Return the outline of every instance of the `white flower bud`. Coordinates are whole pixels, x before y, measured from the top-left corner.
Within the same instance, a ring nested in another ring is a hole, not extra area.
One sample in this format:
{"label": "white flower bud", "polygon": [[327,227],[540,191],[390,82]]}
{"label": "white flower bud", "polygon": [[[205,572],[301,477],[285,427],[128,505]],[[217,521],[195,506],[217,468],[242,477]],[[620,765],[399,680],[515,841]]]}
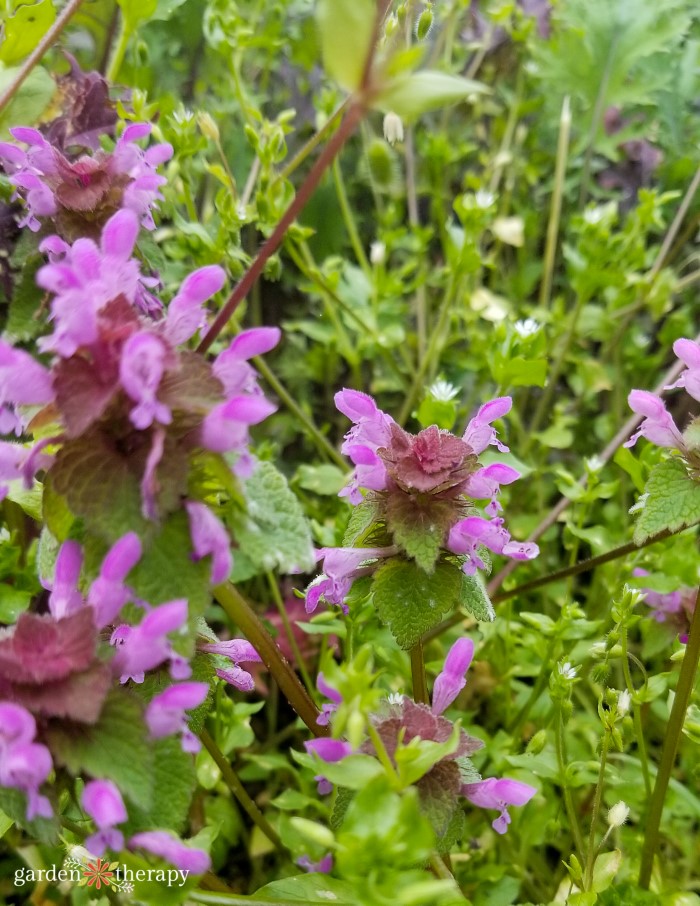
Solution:
{"label": "white flower bud", "polygon": [[386,244],[380,241],[373,241],[370,246],[370,262],[376,266],[385,264],[386,259]]}
{"label": "white flower bud", "polygon": [[620,717],[624,717],[629,711],[631,703],[631,696],[628,690],[624,690],[619,693],[617,704],[617,710]]}
{"label": "white flower bud", "polygon": [[629,815],[629,807],[622,801],[620,801],[608,810],[607,820],[610,827],[620,827],[626,822]]}
{"label": "white flower bud", "polygon": [[384,116],[383,127],[384,137],[389,144],[394,145],[397,141],[402,142],[404,138],[404,132],[402,120],[396,113],[390,112]]}

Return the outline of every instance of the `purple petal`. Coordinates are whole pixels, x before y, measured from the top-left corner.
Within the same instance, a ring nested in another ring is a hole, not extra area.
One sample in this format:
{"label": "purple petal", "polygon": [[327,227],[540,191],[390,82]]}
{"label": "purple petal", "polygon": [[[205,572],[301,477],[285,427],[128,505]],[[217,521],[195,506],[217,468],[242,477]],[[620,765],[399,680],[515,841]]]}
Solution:
{"label": "purple petal", "polygon": [[4,702],[0,704],[0,757],[6,748],[18,744],[31,743],[36,735],[36,722],[31,713],[21,706],[13,703]]}
{"label": "purple petal", "polygon": [[226,641],[221,641],[213,643],[208,643],[200,645],[200,650],[230,658],[234,663],[261,662],[261,657],[251,643],[244,639],[234,639]]}
{"label": "purple petal", "polygon": [[119,790],[113,782],[108,780],[93,780],[86,784],[81,797],[83,807],[93,820],[99,829],[104,829],[125,822],[128,818],[126,809]]}
{"label": "purple petal", "polygon": [[148,123],[132,123],[126,127],[120,138],[121,141],[126,142],[133,142],[149,135],[151,131],[151,125]]}
{"label": "purple petal", "polygon": [[138,219],[134,213],[127,209],[121,209],[109,219],[102,230],[101,239],[101,247],[103,254],[125,261],[132,255],[139,229]]}
{"label": "purple petal", "polygon": [[341,694],[334,688],[329,685],[325,680],[323,673],[319,673],[317,677],[317,687],[320,693],[331,701],[339,705],[343,701]]}
{"label": "purple petal", "polygon": [[328,738],[318,738],[304,743],[306,750],[309,754],[314,754],[323,760],[329,763],[337,762],[353,753],[352,746],[347,742],[341,740]]}
{"label": "purple petal", "polygon": [[229,668],[217,668],[215,672],[217,676],[236,688],[242,691],[248,692],[253,691],[255,687],[252,675],[247,671],[236,665]]}
{"label": "purple petal", "polygon": [[211,861],[207,853],[201,850],[193,849],[185,845],[181,840],[167,832],[155,830],[138,833],[130,838],[128,845],[130,849],[140,848],[160,857],[174,865],[179,869],[197,875],[207,872],[211,866]]}
{"label": "purple petal", "polygon": [[239,358],[245,360],[267,353],[277,346],[281,337],[281,330],[276,327],[262,327],[248,330],[241,333],[233,340],[227,351]]}
{"label": "purple petal", "polygon": [[336,407],[340,412],[348,417],[351,421],[356,422],[363,418],[373,418],[379,411],[375,401],[372,397],[362,392],[350,389],[344,389],[335,394],[334,399]]}
{"label": "purple petal", "polygon": [[432,703],[432,710],[434,714],[442,714],[456,698],[466,684],[465,675],[471,663],[474,653],[474,642],[469,638],[461,638],[454,643],[447,655],[443,669],[436,679],[433,690]]}
{"label": "purple petal", "polygon": [[674,341],[673,349],[676,356],[683,361],[688,368],[700,368],[700,345],[692,340],[684,338]]}
{"label": "purple petal", "polygon": [[217,585],[229,578],[233,565],[233,560],[231,552],[231,542],[223,524],[206,505],[198,502],[190,501],[184,504],[189,517],[191,537],[196,561],[206,556],[212,556],[211,575],[212,584]]}

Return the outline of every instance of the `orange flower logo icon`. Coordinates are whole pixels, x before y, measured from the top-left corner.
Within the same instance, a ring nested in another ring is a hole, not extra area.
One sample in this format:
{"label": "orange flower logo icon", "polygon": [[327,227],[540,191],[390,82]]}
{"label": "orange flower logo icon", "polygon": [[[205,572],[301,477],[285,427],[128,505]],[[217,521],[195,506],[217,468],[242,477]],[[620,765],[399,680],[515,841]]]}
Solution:
{"label": "orange flower logo icon", "polygon": [[119,866],[117,862],[111,864],[101,858],[94,862],[89,862],[84,870],[84,877],[80,884],[82,886],[95,887],[96,890],[100,890],[102,886],[110,887],[114,873],[113,869]]}

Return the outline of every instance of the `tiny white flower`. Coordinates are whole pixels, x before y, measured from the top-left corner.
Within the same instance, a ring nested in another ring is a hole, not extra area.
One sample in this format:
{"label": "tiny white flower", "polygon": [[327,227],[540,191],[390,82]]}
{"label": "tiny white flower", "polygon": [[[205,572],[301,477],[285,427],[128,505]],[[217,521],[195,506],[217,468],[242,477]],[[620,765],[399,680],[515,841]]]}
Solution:
{"label": "tiny white flower", "polygon": [[621,717],[626,715],[630,709],[631,701],[631,696],[628,690],[624,690],[619,693],[617,704],[618,713]]}
{"label": "tiny white flower", "polygon": [[459,393],[459,389],[447,381],[438,379],[428,389],[429,394],[435,401],[444,402],[448,402],[455,398]]}
{"label": "tiny white flower", "polygon": [[393,692],[388,695],[388,703],[391,705],[398,705],[402,704],[404,696],[400,693]]}
{"label": "tiny white flower", "polygon": [[622,801],[620,801],[608,810],[607,820],[610,827],[620,827],[626,822],[630,812],[629,807]]}
{"label": "tiny white flower", "polygon": [[373,241],[370,246],[370,262],[374,265],[384,265],[386,258],[386,244],[380,241]]}
{"label": "tiny white flower", "polygon": [[494,194],[485,190],[480,190],[476,192],[475,198],[477,205],[483,209],[491,207],[495,200]]}
{"label": "tiny white flower", "polygon": [[535,334],[540,330],[541,326],[534,318],[528,318],[523,320],[515,321],[514,328],[520,337],[526,338]]}
{"label": "tiny white flower", "polygon": [[570,662],[566,662],[558,665],[558,669],[561,676],[562,676],[566,679],[571,680],[575,678],[577,674],[578,668],[573,666]]}
{"label": "tiny white flower", "polygon": [[401,142],[404,138],[404,132],[402,120],[396,113],[390,112],[384,116],[383,127],[384,137],[389,144],[394,145],[397,141]]}
{"label": "tiny white flower", "polygon": [[605,208],[601,206],[587,208],[584,212],[583,217],[585,222],[591,225],[594,225],[600,222],[603,218],[605,214]]}

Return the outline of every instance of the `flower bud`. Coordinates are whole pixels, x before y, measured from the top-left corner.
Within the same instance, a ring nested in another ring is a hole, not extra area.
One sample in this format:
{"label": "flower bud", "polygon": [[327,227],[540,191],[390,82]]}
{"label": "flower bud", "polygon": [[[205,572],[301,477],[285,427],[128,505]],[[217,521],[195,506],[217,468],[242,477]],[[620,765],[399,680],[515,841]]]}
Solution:
{"label": "flower bud", "polygon": [[335,836],[331,830],[316,822],[300,817],[294,817],[290,819],[290,823],[299,834],[306,839],[317,844],[326,849],[335,848]]}
{"label": "flower bud", "polygon": [[433,16],[432,5],[428,5],[421,13],[416,22],[415,33],[417,41],[423,41],[429,36],[433,23]]}
{"label": "flower bud", "polygon": [[618,694],[617,709],[619,717],[624,717],[629,711],[631,703],[631,696],[628,690],[624,690]]}
{"label": "flower bud", "polygon": [[346,731],[349,741],[355,748],[359,747],[365,732],[365,716],[359,711],[353,711],[348,718]]}
{"label": "flower bud", "polygon": [[197,116],[197,122],[200,130],[205,137],[214,142],[218,143],[220,139],[220,135],[218,127],[214,120],[208,112],[200,112]]}
{"label": "flower bud", "polygon": [[389,144],[393,145],[398,141],[403,141],[404,137],[404,132],[402,120],[396,113],[390,112],[384,116],[383,127],[384,137]]}
{"label": "flower bud", "polygon": [[622,801],[620,801],[608,810],[607,820],[610,827],[620,827],[626,822],[629,816],[629,807]]}
{"label": "flower bud", "polygon": [[385,243],[379,241],[371,242],[370,249],[370,262],[376,266],[380,266],[384,264],[386,260],[386,247]]}
{"label": "flower bud", "polygon": [[547,742],[547,735],[546,730],[543,729],[536,732],[529,742],[526,749],[526,753],[533,756],[542,752]]}

